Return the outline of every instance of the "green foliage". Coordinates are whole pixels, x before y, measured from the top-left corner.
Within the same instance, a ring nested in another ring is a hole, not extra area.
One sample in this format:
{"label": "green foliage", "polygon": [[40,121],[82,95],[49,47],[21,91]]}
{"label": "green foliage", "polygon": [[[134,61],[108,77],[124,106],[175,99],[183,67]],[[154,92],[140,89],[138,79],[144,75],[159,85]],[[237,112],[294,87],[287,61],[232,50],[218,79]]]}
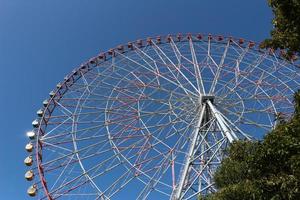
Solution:
{"label": "green foliage", "polygon": [[228,156],[217,171],[215,175],[215,181],[219,191],[207,197],[200,198],[208,200],[249,200],[253,199],[265,200],[269,199],[276,200],[300,199],[300,90],[295,96],[295,112],[293,117],[290,121],[281,123],[271,132],[265,136],[264,140],[260,142],[256,141],[240,141],[233,143],[227,151]]}
{"label": "green foliage", "polygon": [[293,58],[293,55],[300,54],[300,0],[268,0],[269,4],[272,9],[274,15],[273,24],[274,28],[271,32],[271,39],[266,39],[261,45],[262,48],[269,47],[275,49],[287,49],[287,54],[284,56],[289,59]]}

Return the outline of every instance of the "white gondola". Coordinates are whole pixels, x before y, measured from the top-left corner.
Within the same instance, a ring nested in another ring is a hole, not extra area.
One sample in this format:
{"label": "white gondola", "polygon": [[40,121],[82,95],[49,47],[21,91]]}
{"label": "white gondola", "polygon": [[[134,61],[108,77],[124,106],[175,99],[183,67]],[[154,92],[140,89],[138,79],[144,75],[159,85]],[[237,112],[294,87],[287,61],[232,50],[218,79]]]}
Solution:
{"label": "white gondola", "polygon": [[78,72],[77,70],[73,70],[72,72],[75,76],[76,74],[77,76]]}
{"label": "white gondola", "polygon": [[37,115],[40,117],[42,117],[42,116],[44,112],[42,109],[40,109],[37,111]]}
{"label": "white gondola", "polygon": [[27,191],[28,195],[32,197],[36,196],[37,192],[37,186],[35,185],[33,185],[29,187]]}
{"label": "white gondola", "polygon": [[28,131],[26,134],[29,139],[35,139],[35,135],[36,135],[34,131]]}
{"label": "white gondola", "polygon": [[24,163],[26,166],[31,166],[33,164],[33,160],[32,156],[29,156],[25,158]]}
{"label": "white gondola", "polygon": [[43,106],[46,107],[48,105],[49,101],[47,99],[43,101]]}
{"label": "white gondola", "polygon": [[55,96],[55,92],[53,91],[52,90],[49,94],[49,95],[51,98]]}
{"label": "white gondola", "polygon": [[27,152],[32,152],[34,147],[33,148],[33,144],[31,143],[27,143],[29,144],[26,144],[25,148]]}
{"label": "white gondola", "polygon": [[29,181],[32,181],[34,178],[34,172],[31,170],[30,170],[26,172],[25,175],[25,179]]}
{"label": "white gondola", "polygon": [[39,122],[36,118],[32,123],[33,127],[36,128],[39,126]]}

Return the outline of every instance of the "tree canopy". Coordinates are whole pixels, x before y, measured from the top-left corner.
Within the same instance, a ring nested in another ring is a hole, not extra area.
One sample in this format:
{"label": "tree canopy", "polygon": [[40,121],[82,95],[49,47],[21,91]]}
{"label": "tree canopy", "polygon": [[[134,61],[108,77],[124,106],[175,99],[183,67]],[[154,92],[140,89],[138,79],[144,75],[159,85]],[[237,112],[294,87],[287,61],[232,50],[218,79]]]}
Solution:
{"label": "tree canopy", "polygon": [[275,49],[286,49],[288,53],[284,56],[289,59],[295,58],[295,55],[300,54],[300,0],[268,0],[269,5],[272,9],[274,15],[273,24],[274,28],[271,32],[271,38],[264,41],[261,45],[262,48],[269,47]]}
{"label": "tree canopy", "polygon": [[208,200],[247,200],[256,199],[265,200],[269,199],[276,200],[300,199],[300,90],[295,96],[295,111],[294,115],[289,121],[281,123],[272,131],[266,135],[263,141],[238,141],[232,144],[228,150],[228,157],[222,163],[222,164],[215,174],[215,182],[218,189],[218,192],[207,197],[199,197]]}

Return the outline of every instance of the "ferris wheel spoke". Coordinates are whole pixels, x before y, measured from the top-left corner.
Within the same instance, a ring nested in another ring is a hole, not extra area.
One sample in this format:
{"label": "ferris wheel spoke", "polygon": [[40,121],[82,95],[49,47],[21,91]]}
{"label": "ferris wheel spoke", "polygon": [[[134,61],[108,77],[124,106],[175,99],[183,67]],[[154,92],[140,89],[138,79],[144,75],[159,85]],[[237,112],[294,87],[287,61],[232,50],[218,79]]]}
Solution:
{"label": "ferris wheel spoke", "polygon": [[[41,141],[45,140],[56,139],[64,137],[69,135],[73,133],[73,131],[72,130],[68,130],[66,129],[65,131],[61,132],[57,132],[57,134],[52,136],[44,137],[40,139]],[[76,133],[84,132],[82,133],[90,131],[97,129],[100,129],[106,126],[104,124],[100,124],[100,125],[91,126],[87,128],[78,129],[77,128]],[[75,139],[79,141],[80,141],[80,137],[79,139]],[[98,136],[101,137],[101,135]],[[95,133],[97,133],[96,131]],[[92,136],[91,138],[93,138]]]}
{"label": "ferris wheel spoke", "polygon": [[[178,72],[179,72],[182,77],[183,77],[185,81],[187,81],[192,88],[199,93],[199,91],[194,85],[181,71],[170,59],[156,44],[153,45],[155,46],[154,50],[159,57],[161,61],[162,61],[164,66],[166,66],[166,67],[172,75],[174,79],[174,81],[176,81],[185,92],[187,94],[188,94],[188,90],[187,90],[176,76],[172,70],[171,70],[171,66],[177,71]],[[171,64],[172,65],[167,64],[165,60],[163,59],[162,54]]]}
{"label": "ferris wheel spoke", "polygon": [[[110,199],[111,198],[126,187],[126,185],[127,185],[134,180],[135,180],[135,176],[129,177],[131,175],[128,170],[127,172],[123,175],[116,181],[109,187],[111,188],[107,188],[107,190],[103,192],[105,193],[107,192],[109,194],[107,195]],[[121,182],[121,178],[123,178],[123,176],[127,175],[126,176],[128,177],[125,177],[122,183],[119,183],[119,184],[118,186],[118,181],[119,182]],[[109,192],[106,191],[111,191]]]}
{"label": "ferris wheel spoke", "polygon": [[[160,72],[158,67],[155,61],[155,60],[142,50],[134,45],[135,49],[136,49],[135,51],[140,58],[152,69],[156,71],[157,75],[158,74],[162,73]],[[160,82],[158,76],[155,77],[157,78],[155,78],[158,84],[159,86],[160,84]],[[154,66],[152,65],[147,61],[146,60],[147,57],[154,65]]]}
{"label": "ferris wheel spoke", "polygon": [[[71,155],[75,154],[74,150],[73,152],[66,154],[64,154],[61,156],[52,160],[46,161],[48,162],[41,163],[41,165],[43,165],[45,167],[50,164],[55,163],[53,162],[59,161],[68,157],[73,156]],[[75,152],[79,153],[87,150],[91,148],[96,146],[106,144],[104,143],[108,141],[99,141],[101,142],[94,143],[82,148],[83,149],[79,149]]]}
{"label": "ferris wheel spoke", "polygon": [[197,58],[194,47],[192,40],[192,37],[190,37],[189,40],[190,49],[192,57],[193,64],[195,72],[196,79],[198,88],[198,92],[203,95],[205,95],[206,94],[202,79],[202,76],[199,70],[199,66],[200,67],[198,63]]}
{"label": "ferris wheel spoke", "polygon": [[[256,99],[256,102],[261,106],[261,108],[257,107],[249,108],[251,107],[245,107],[246,100],[244,99],[243,98],[242,105],[243,105],[241,109],[243,114],[252,113],[257,113],[261,112],[262,114],[266,113],[270,114],[268,116],[271,114],[276,115],[276,111],[277,112],[271,97],[262,89],[261,89],[266,97],[265,99],[270,101],[271,102],[270,106],[266,106],[263,102],[260,101],[264,99],[258,99],[257,99],[255,94],[249,98],[249,100],[253,100]],[[235,105],[230,105],[226,106],[228,108],[233,107],[238,108],[241,106]],[[271,124],[273,125],[273,123],[271,119],[269,118]]]}
{"label": "ferris wheel spoke", "polygon": [[236,62],[235,69],[234,67],[235,73],[235,79],[236,83],[238,83],[240,76],[240,72],[241,74],[240,69],[240,64],[244,58],[247,53],[248,53],[249,47],[249,45],[247,48],[243,49],[242,48],[242,52],[237,59]]}
{"label": "ferris wheel spoke", "polygon": [[[84,173],[77,177],[76,176],[76,180],[72,180],[72,182],[71,182],[70,181],[61,186],[50,193],[50,194],[55,192],[56,193],[62,189],[63,189],[60,193],[62,194],[57,197],[58,198],[65,194],[75,190],[79,188],[81,186],[85,185],[95,178],[96,177],[90,177],[89,179],[85,179],[82,181],[78,183],[76,183],[76,181],[80,181],[80,178],[84,177],[87,175]],[[116,167],[117,167],[121,164],[117,164],[107,169],[107,171],[109,171]],[[95,193],[101,196],[103,196],[103,193],[101,191],[97,191],[100,193]],[[68,187],[65,186],[69,186],[69,188],[68,189],[64,189]],[[105,199],[109,199],[108,198],[104,196]],[[78,195],[76,194],[75,194],[73,195]],[[72,183],[73,183],[73,185],[71,184]]]}
{"label": "ferris wheel spoke", "polygon": [[[44,133],[43,137],[46,137],[53,132],[62,126],[66,124],[69,124],[67,123],[71,118],[70,117],[68,118],[63,121],[59,123],[52,123],[57,125],[58,126],[56,126],[50,130],[45,134]],[[51,123],[47,123],[50,124],[51,124]],[[69,123],[70,124],[70,121]]]}
{"label": "ferris wheel spoke", "polygon": [[[57,178],[56,179],[56,180],[49,190],[51,190],[49,191],[53,190],[53,187],[54,189],[56,185],[62,177],[64,173],[66,173],[67,170],[71,161],[73,160],[74,156],[73,154],[72,156],[69,160],[65,166],[61,171],[61,172]],[[74,168],[72,168],[68,173],[70,174]]]}
{"label": "ferris wheel spoke", "polygon": [[185,70],[187,72],[193,77],[196,78],[196,76],[193,71],[187,68],[183,63],[181,58],[182,58],[189,63],[189,64],[194,65],[194,62],[189,59],[183,55],[182,54],[179,50],[176,44],[172,38],[171,37],[170,42],[171,46],[176,57],[178,62],[178,64],[177,68],[180,73],[178,74],[183,74],[182,70],[181,69],[181,68]]}
{"label": "ferris wheel spoke", "polygon": [[[245,106],[234,105],[225,103],[224,106],[225,108],[225,105],[227,109],[233,109],[231,108],[238,109],[241,111],[236,110],[238,114],[244,114],[242,115],[249,114],[254,113],[252,114],[258,113],[272,115],[270,114],[275,115],[275,112],[273,110],[273,106],[270,106],[262,109],[250,108],[249,107],[245,108]],[[260,104],[261,106],[264,104]]]}
{"label": "ferris wheel spoke", "polygon": [[[155,151],[155,148],[154,148],[157,143],[152,143],[151,146],[148,146],[150,147],[144,150],[146,151],[150,149],[154,149]],[[141,140],[137,141],[136,143],[134,143],[131,145],[132,147],[128,146],[130,147],[126,147],[129,149],[133,147],[139,142],[143,143],[143,140]],[[142,155],[140,154],[144,151],[142,149],[142,152],[137,152],[136,156],[137,155]],[[138,163],[134,162],[135,164],[135,166],[137,166],[143,163]],[[130,153],[132,149],[131,149],[126,156],[130,156],[128,154]],[[156,150],[160,155],[161,155],[161,152]],[[142,147],[143,146],[139,147],[142,148]],[[139,148],[138,146],[137,148]]]}
{"label": "ferris wheel spoke", "polygon": [[222,57],[218,66],[217,65],[217,70],[216,75],[215,75],[209,91],[209,94],[213,94],[215,90],[217,82],[219,79],[221,70],[223,66],[224,62],[226,58],[230,43],[229,41],[228,41],[225,48],[224,47],[224,51]]}
{"label": "ferris wheel spoke", "polygon": [[[144,176],[148,178],[151,178],[148,174],[141,170],[135,167],[136,166],[137,166],[143,163],[148,162],[154,159],[160,159],[158,158],[162,155],[165,155],[163,154],[168,152],[161,152],[161,153],[157,155],[150,158],[148,158],[140,163],[136,165],[133,165],[126,157],[121,154],[119,154],[130,166],[131,168],[135,168],[139,173],[139,174]],[[167,184],[163,183],[160,181],[158,181],[162,184],[166,186],[168,186]]]}
{"label": "ferris wheel spoke", "polygon": [[[238,85],[244,81],[247,77],[246,75],[250,74],[260,66],[264,60],[266,56],[267,55],[262,55],[253,63],[255,64],[249,63],[248,65],[242,72],[240,69],[240,61],[237,62],[237,65],[235,69],[235,83],[236,83],[234,88],[231,89],[234,90],[237,85]],[[241,73],[244,73],[245,75],[244,74],[241,78]]]}
{"label": "ferris wheel spoke", "polygon": [[182,55],[179,50],[177,46],[172,38],[170,38],[170,44],[174,53],[174,54],[176,57],[178,64],[178,69],[180,69],[181,63],[181,59]]}
{"label": "ferris wheel spoke", "polygon": [[[160,143],[164,145],[166,148],[171,149],[171,147],[161,140],[152,134],[152,135],[151,136]],[[151,133],[141,118],[140,120],[141,122],[145,128],[145,132],[146,130],[148,134],[151,134]]]}
{"label": "ferris wheel spoke", "polygon": [[[269,130],[273,127],[270,125],[261,124],[255,121],[250,120],[244,117],[240,117],[242,121],[240,122],[239,123],[251,125],[256,126],[265,130]],[[237,114],[225,108],[221,108],[223,109],[229,113],[233,115],[239,116]]]}
{"label": "ferris wheel spoke", "polygon": [[[73,112],[68,109],[63,105],[61,104],[57,101],[55,101],[55,104],[59,106],[59,107],[63,109],[59,110],[70,118],[73,118]],[[66,114],[66,112],[68,113],[70,114]]]}
{"label": "ferris wheel spoke", "polygon": [[[241,71],[240,69],[240,73],[249,74],[251,74],[264,60],[266,56],[266,54],[264,54],[260,56],[252,63],[249,63],[247,67],[246,67]],[[222,87],[229,87],[229,83],[235,83],[235,85],[229,89],[232,91],[234,91],[244,80],[246,76],[242,76],[237,82],[237,75],[240,76],[240,74],[235,74],[235,76]],[[218,93],[220,89],[216,92],[217,93]]]}
{"label": "ferris wheel spoke", "polygon": [[[247,78],[244,79],[246,79],[250,82],[252,82],[255,87],[256,87],[255,92],[253,96],[255,96],[255,93],[256,95],[259,88],[262,94],[263,93],[266,97],[267,95],[267,98],[271,100],[272,103],[273,96],[272,98],[267,92],[269,90],[271,90],[271,88],[265,88],[267,89],[262,88],[261,84],[258,84]],[[280,91],[276,88],[274,89],[280,94],[287,92],[288,91]],[[285,85],[284,82],[282,82],[280,83],[284,84],[285,88],[285,90],[290,90],[289,86],[288,88],[285,82]],[[277,109],[273,106],[275,110]],[[263,78],[260,78],[261,81]],[[291,101],[289,100],[287,99],[287,101]],[[266,77],[264,78],[265,80],[266,78]],[[258,81],[259,83],[261,82],[259,81]]]}
{"label": "ferris wheel spoke", "polygon": [[[168,155],[168,157],[163,160],[162,160],[155,173],[152,177],[148,182],[148,183],[141,192],[138,196],[137,198],[142,199],[146,199],[150,193],[152,188],[154,188],[158,183],[160,178],[159,177],[160,176],[162,176],[167,170],[169,166],[167,162],[169,162],[168,158],[170,157]],[[166,167],[166,169],[163,168]],[[157,175],[158,177],[156,177]]]}
{"label": "ferris wheel spoke", "polygon": [[[116,157],[118,156],[116,155],[113,157],[111,157],[106,160],[105,159],[105,163],[103,162],[96,165],[90,169],[85,172],[87,173],[91,173],[91,171],[99,168],[99,166],[103,166],[103,165]],[[117,164],[116,164],[108,169],[105,170],[105,172],[101,172],[97,174],[95,174],[90,178],[93,179],[94,179],[110,171],[111,170],[112,170],[116,167],[120,166],[120,163],[119,163]],[[70,184],[72,182],[68,182],[63,185],[58,188],[60,189],[65,187],[65,186]],[[76,180],[85,175],[83,174],[77,177],[76,176]],[[96,171],[98,171],[97,169]]]}
{"label": "ferris wheel spoke", "polygon": [[43,144],[46,146],[50,146],[54,148],[64,150],[62,151],[72,152],[72,150],[70,149],[65,148],[57,145],[58,144],[53,144],[43,141]]}
{"label": "ferris wheel spoke", "polygon": [[89,84],[85,77],[85,76],[81,71],[81,75],[84,85],[85,85],[85,89],[90,93],[91,92],[89,88]]}
{"label": "ferris wheel spoke", "polygon": [[180,136],[174,145],[173,149],[171,150],[174,150],[175,158],[176,159],[177,154],[182,153],[180,154],[184,154],[186,153],[181,150],[182,149],[183,149],[185,145],[191,138],[189,138],[187,132],[188,134],[188,132],[192,127],[192,126],[195,122],[196,116],[194,116],[194,117],[191,121],[186,127],[187,128],[183,127],[182,129],[178,129],[174,128],[179,131],[178,132],[178,133]]}
{"label": "ferris wheel spoke", "polygon": [[[159,77],[180,88],[189,96],[191,94],[195,96],[197,96],[196,94],[188,89],[177,83],[166,77],[161,75],[162,74],[155,72],[157,71],[153,71],[153,69],[150,69],[146,67],[140,63],[122,54],[118,54],[126,58],[133,63],[134,63],[139,66],[142,67],[142,68],[147,70]],[[177,78],[176,79],[177,81]]]}

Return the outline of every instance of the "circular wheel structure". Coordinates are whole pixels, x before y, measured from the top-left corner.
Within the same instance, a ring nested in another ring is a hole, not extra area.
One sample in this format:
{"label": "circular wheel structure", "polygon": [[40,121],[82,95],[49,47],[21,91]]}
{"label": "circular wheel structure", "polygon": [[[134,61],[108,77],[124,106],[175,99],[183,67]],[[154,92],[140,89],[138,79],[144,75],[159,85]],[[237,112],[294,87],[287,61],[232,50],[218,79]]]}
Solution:
{"label": "circular wheel structure", "polygon": [[295,62],[287,62],[280,58],[280,52],[260,49],[256,43],[237,38],[197,34],[178,34],[140,40],[119,46],[93,58],[76,69],[64,79],[43,103],[43,108],[37,112],[38,118],[33,121],[33,130],[27,134],[31,140],[26,146],[26,150],[32,153],[24,160],[25,164],[33,167],[25,174],[26,179],[33,182],[27,193],[39,199],[86,200],[143,199],[195,199],[200,195],[205,195],[215,191],[213,175],[225,155],[224,150],[234,140],[243,140],[260,139],[275,126],[277,121],[282,118],[289,118],[293,113],[293,94],[300,86],[300,74]]}

